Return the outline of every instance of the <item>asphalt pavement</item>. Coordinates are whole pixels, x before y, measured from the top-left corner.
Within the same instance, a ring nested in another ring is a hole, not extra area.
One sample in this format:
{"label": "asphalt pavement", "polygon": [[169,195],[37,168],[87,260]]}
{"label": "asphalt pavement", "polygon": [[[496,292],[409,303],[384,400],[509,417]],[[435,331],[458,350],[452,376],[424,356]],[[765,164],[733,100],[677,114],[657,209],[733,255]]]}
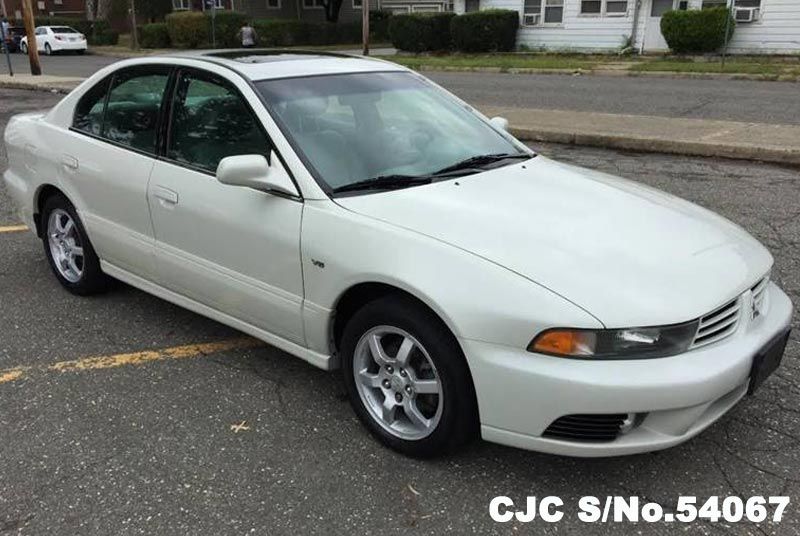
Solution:
{"label": "asphalt pavement", "polygon": [[[376,443],[354,418],[337,375],[323,372],[270,346],[239,344],[242,334],[124,285],[100,297],[78,298],[63,291],[48,270],[40,242],[27,232],[0,232],[0,373],[20,375],[0,377],[0,534],[349,534],[685,534],[799,534],[800,525],[800,338],[795,330],[782,366],[754,397],[748,397],[719,422],[688,443],[665,451],[620,458],[585,460],[538,454],[477,442],[458,455],[431,461],[407,460]],[[800,304],[800,174],[794,169],[722,159],[688,158],[548,145],[536,148],[560,160],[615,173],[690,199],[732,219],[765,243],[776,258],[773,278]],[[789,495],[792,501],[781,524],[718,523],[674,524],[581,524],[575,514],[579,496],[636,495],[673,511],[678,496]],[[504,494],[521,503],[527,495],[558,495],[566,502],[566,516],[560,523],[496,524],[487,516],[490,499]],[[57,95],[0,89],[0,131],[12,113],[54,104]],[[0,186],[0,227],[18,223]],[[231,343],[216,352],[210,344],[221,341]]]}
{"label": "asphalt pavement", "polygon": [[[566,110],[633,115],[640,115],[800,125],[799,84],[790,82],[679,79],[644,77],[614,77],[594,75],[550,75],[424,72],[427,76],[472,104],[524,108]],[[50,57],[41,55],[43,73],[50,75],[87,77],[102,67],[119,60],[119,58],[95,55],[59,55]],[[29,73],[27,56],[15,53],[12,57],[15,72]],[[5,73],[7,69],[4,62],[0,62],[0,73]]]}

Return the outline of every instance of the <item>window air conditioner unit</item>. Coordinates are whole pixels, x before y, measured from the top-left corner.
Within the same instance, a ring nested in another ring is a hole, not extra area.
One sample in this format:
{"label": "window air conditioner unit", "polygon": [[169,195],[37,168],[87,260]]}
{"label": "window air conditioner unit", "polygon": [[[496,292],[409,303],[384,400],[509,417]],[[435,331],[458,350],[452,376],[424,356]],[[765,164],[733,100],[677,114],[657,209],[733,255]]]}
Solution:
{"label": "window air conditioner unit", "polygon": [[526,14],[524,15],[524,19],[523,21],[525,26],[529,26],[538,25],[540,21],[540,14]]}
{"label": "window air conditioner unit", "polygon": [[758,20],[759,16],[759,8],[736,8],[735,15],[735,19],[737,23],[748,23],[753,22]]}

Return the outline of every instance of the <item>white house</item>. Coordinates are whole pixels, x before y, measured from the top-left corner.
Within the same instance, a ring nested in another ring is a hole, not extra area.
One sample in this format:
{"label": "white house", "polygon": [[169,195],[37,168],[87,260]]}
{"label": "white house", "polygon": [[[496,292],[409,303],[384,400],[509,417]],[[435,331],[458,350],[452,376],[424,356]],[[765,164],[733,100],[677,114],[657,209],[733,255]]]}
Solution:
{"label": "white house", "polygon": [[517,43],[532,49],[589,51],[607,51],[618,50],[628,42],[641,52],[655,52],[666,51],[668,47],[660,31],[661,16],[668,10],[700,9],[704,7],[729,5],[735,9],[737,25],[728,50],[732,53],[800,54],[800,0],[455,0],[455,11],[459,13],[492,8],[518,10],[521,23]]}

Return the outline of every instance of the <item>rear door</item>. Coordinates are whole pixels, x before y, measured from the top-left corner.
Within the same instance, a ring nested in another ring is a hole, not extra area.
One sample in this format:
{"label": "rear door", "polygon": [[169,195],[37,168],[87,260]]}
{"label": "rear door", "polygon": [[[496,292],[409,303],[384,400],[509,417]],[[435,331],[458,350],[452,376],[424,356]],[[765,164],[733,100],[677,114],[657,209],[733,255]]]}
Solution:
{"label": "rear door", "polygon": [[217,181],[215,174],[219,161],[228,155],[259,154],[269,157],[274,147],[252,107],[261,105],[251,90],[249,99],[228,79],[204,70],[182,69],[177,77],[164,155],[154,166],[148,191],[148,200],[155,230],[157,266],[161,283],[171,290],[256,327],[297,343],[304,343],[301,312],[303,293],[300,254],[300,231],[303,206],[302,200],[275,195],[248,188],[225,185]]}
{"label": "rear door", "polygon": [[171,66],[145,65],[118,71],[87,92],[77,105],[69,143],[51,148],[59,152],[62,169],[85,211],[81,216],[102,261],[138,275],[150,277],[154,274],[153,231],[147,200],[147,185],[155,160],[161,113],[170,79]]}

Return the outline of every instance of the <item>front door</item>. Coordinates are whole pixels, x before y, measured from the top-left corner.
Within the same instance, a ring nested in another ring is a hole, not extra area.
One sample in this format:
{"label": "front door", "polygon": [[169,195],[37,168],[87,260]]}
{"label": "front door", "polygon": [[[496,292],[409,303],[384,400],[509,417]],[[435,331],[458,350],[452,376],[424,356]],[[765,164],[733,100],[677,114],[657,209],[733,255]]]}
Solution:
{"label": "front door", "polygon": [[649,52],[664,51],[668,50],[668,46],[661,32],[661,19],[663,14],[675,8],[677,4],[677,0],[651,0],[650,12],[648,14],[647,25],[645,33],[644,51]]}
{"label": "front door", "polygon": [[243,95],[229,81],[210,73],[183,69],[177,78],[165,157],[155,163],[147,194],[155,232],[156,265],[161,284],[177,293],[270,333],[300,344],[304,342],[301,311],[303,292],[300,255],[300,234],[303,205],[301,201],[278,196],[248,188],[225,185],[216,180],[215,170],[223,157],[245,154],[271,155],[271,143]]}

